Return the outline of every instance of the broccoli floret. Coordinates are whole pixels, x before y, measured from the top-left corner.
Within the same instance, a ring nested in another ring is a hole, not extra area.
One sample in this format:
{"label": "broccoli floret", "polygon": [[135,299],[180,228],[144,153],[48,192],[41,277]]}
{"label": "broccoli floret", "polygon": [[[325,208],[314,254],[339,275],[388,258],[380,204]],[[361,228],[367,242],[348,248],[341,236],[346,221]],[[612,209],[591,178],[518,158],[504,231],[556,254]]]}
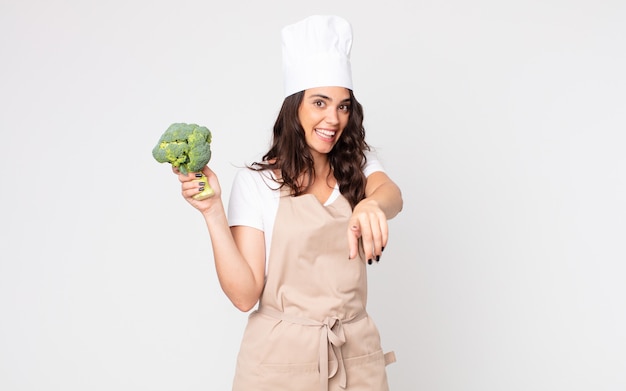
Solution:
{"label": "broccoli floret", "polygon": [[[174,123],[162,134],[156,146],[152,149],[152,154],[156,161],[160,163],[169,163],[173,166],[178,168],[180,172],[186,175],[190,172],[201,172],[202,168],[206,166],[211,158],[211,150],[210,146],[212,135],[208,128],[194,124],[178,123]],[[214,194],[213,190],[208,184],[207,178],[203,175],[199,180],[205,182],[205,189],[193,198],[200,199],[208,198]]]}

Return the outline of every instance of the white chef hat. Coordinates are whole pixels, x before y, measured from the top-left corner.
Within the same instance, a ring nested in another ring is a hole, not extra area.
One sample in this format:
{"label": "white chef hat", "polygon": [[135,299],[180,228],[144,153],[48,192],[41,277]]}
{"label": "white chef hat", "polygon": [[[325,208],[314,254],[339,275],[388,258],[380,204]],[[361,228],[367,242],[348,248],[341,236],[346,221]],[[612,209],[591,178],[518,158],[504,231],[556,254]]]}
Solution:
{"label": "white chef hat", "polygon": [[313,15],[293,24],[287,26],[282,29],[282,46],[284,85],[284,96],[286,97],[294,93],[311,88],[327,86],[337,86],[352,89],[352,80],[350,58],[350,54],[352,43],[352,30],[350,24],[342,18],[334,15]]}

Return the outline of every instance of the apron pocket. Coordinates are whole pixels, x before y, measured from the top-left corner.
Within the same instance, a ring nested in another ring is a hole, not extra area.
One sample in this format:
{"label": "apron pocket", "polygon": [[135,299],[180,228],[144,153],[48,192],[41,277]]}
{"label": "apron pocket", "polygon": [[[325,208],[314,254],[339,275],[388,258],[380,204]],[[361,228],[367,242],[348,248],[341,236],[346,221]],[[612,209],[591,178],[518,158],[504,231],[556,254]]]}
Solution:
{"label": "apron pocket", "polygon": [[384,354],[381,350],[376,352],[366,355],[344,359],[344,363],[347,374],[347,385],[349,390],[362,391],[370,390],[383,391],[388,391],[388,386],[386,370],[386,365],[392,361],[390,354]]}
{"label": "apron pocket", "polygon": [[[260,367],[259,385],[263,385],[261,389],[271,391],[283,390],[298,391],[319,391],[320,387],[320,377],[317,363],[309,364],[261,364]],[[255,390],[259,390],[258,386]]]}

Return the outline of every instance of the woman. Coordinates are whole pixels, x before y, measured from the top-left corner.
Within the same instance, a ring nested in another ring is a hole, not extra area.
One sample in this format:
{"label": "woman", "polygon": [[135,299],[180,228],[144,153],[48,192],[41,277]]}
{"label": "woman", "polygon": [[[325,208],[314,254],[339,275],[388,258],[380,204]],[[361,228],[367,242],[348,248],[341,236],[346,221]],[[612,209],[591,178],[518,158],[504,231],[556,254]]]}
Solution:
{"label": "woman", "polygon": [[250,315],[239,353],[233,390],[388,390],[385,365],[394,360],[393,354],[383,354],[378,331],[366,311],[366,265],[379,260],[388,239],[388,221],[401,211],[402,201],[400,190],[386,174],[365,141],[362,108],[352,92],[349,57],[352,37],[349,23],[335,16],[313,16],[283,29],[283,56],[285,75],[285,100],[274,126],[273,144],[261,161],[239,171],[233,183],[227,220],[217,176],[206,166],[203,171],[215,193],[214,197],[201,201],[192,198],[205,186],[193,174],[179,175],[185,199],[203,214],[210,234],[217,273],[223,291],[238,309],[249,312],[258,302],[258,309]]}

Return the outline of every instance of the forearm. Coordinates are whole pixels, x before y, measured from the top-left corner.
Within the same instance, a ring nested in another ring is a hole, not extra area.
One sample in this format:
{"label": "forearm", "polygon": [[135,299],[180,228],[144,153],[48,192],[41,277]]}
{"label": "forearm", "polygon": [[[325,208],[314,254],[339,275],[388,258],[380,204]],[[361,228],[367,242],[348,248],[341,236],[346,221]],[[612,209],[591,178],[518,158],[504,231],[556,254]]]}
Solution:
{"label": "forearm", "polygon": [[366,200],[375,202],[384,213],[388,219],[392,219],[402,210],[403,204],[402,194],[398,186],[392,181],[388,180],[381,183],[369,191],[372,191],[366,196]]}
{"label": "forearm", "polygon": [[258,301],[263,284],[263,278],[260,271],[255,272],[238,247],[229,226],[223,205],[210,211],[203,213],[211,239],[216,271],[221,288],[234,305],[242,311],[249,311]]}

